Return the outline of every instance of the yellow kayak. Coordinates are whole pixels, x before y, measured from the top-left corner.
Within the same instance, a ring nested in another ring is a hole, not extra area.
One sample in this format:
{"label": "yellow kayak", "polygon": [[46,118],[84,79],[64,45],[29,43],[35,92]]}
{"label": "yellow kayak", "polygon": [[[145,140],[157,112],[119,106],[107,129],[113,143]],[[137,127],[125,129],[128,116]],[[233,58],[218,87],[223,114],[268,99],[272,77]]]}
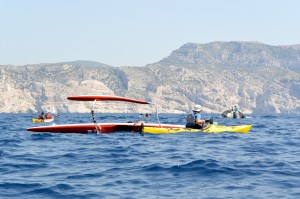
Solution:
{"label": "yellow kayak", "polygon": [[34,123],[39,122],[53,122],[54,121],[54,117],[50,119],[44,119],[32,118],[32,122]]}
{"label": "yellow kayak", "polygon": [[248,133],[252,126],[252,124],[235,126],[228,126],[214,125],[214,124],[204,129],[200,129],[184,128],[167,128],[147,127],[143,127],[143,130],[141,130],[145,133],[158,134],[163,134],[182,133],[186,133],[191,132],[195,133],[199,132],[214,133],[228,132],[235,133],[244,133],[244,134]]}

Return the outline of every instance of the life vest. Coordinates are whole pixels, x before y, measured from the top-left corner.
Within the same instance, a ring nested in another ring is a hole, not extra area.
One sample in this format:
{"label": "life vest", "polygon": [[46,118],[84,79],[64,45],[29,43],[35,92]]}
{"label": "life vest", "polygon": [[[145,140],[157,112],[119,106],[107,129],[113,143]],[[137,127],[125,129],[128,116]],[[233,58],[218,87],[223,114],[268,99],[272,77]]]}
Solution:
{"label": "life vest", "polygon": [[52,119],[52,117],[51,113],[47,113],[45,118],[48,119]]}
{"label": "life vest", "polygon": [[186,120],[187,123],[195,123],[194,115],[192,114],[188,114]]}

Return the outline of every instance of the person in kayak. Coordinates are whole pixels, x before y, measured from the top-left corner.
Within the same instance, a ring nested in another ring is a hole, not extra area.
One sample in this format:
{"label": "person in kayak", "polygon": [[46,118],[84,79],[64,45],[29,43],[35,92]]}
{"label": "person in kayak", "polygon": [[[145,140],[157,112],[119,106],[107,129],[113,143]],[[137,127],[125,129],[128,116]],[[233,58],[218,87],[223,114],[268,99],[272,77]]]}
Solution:
{"label": "person in kayak", "polygon": [[187,121],[186,128],[189,128],[202,129],[206,127],[206,120],[201,119],[201,114],[200,114],[202,110],[202,109],[201,105],[195,105],[192,111],[193,111],[193,114],[189,114],[187,118]]}
{"label": "person in kayak", "polygon": [[52,114],[49,112],[47,112],[45,116],[45,119],[52,119]]}
{"label": "person in kayak", "polygon": [[150,118],[151,114],[147,113],[145,113],[144,117],[149,118]]}
{"label": "person in kayak", "polygon": [[38,119],[45,119],[45,116],[43,111],[38,117]]}

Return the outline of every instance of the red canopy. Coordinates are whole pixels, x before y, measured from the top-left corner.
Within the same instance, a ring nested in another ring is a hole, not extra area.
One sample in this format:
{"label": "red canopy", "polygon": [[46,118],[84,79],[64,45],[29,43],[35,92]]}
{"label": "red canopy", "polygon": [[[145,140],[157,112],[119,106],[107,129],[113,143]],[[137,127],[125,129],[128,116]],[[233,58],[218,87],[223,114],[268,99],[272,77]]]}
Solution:
{"label": "red canopy", "polygon": [[144,104],[150,104],[150,102],[128,98],[118,96],[100,95],[82,95],[78,96],[71,96],[67,98],[68,100],[83,101],[116,101],[122,101],[135,103]]}

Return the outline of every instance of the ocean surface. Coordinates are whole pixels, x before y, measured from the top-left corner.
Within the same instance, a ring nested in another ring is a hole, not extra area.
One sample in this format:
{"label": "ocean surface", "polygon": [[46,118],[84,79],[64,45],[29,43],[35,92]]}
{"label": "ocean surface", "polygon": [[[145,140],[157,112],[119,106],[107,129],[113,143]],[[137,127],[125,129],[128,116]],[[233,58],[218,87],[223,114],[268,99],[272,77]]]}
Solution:
{"label": "ocean surface", "polygon": [[[211,198],[273,198],[300,198],[300,115],[252,115],[245,119],[226,119],[214,114],[214,121],[224,125],[254,124],[249,134],[229,133],[214,134],[200,133],[185,133],[161,135],[146,134],[143,136],[137,133],[127,132],[120,132],[108,134],[69,134],[37,133],[27,132],[26,128],[46,124],[31,123],[32,114],[0,114],[0,198],[28,198],[32,199],[37,198],[138,198]],[[55,124],[92,122],[91,114],[62,114],[56,118]],[[124,122],[145,119],[137,115],[101,114],[97,118],[98,122]],[[160,115],[161,123],[185,124],[185,115],[169,114]],[[150,118],[150,122],[155,122],[155,118]],[[203,115],[208,119],[212,115]]]}

